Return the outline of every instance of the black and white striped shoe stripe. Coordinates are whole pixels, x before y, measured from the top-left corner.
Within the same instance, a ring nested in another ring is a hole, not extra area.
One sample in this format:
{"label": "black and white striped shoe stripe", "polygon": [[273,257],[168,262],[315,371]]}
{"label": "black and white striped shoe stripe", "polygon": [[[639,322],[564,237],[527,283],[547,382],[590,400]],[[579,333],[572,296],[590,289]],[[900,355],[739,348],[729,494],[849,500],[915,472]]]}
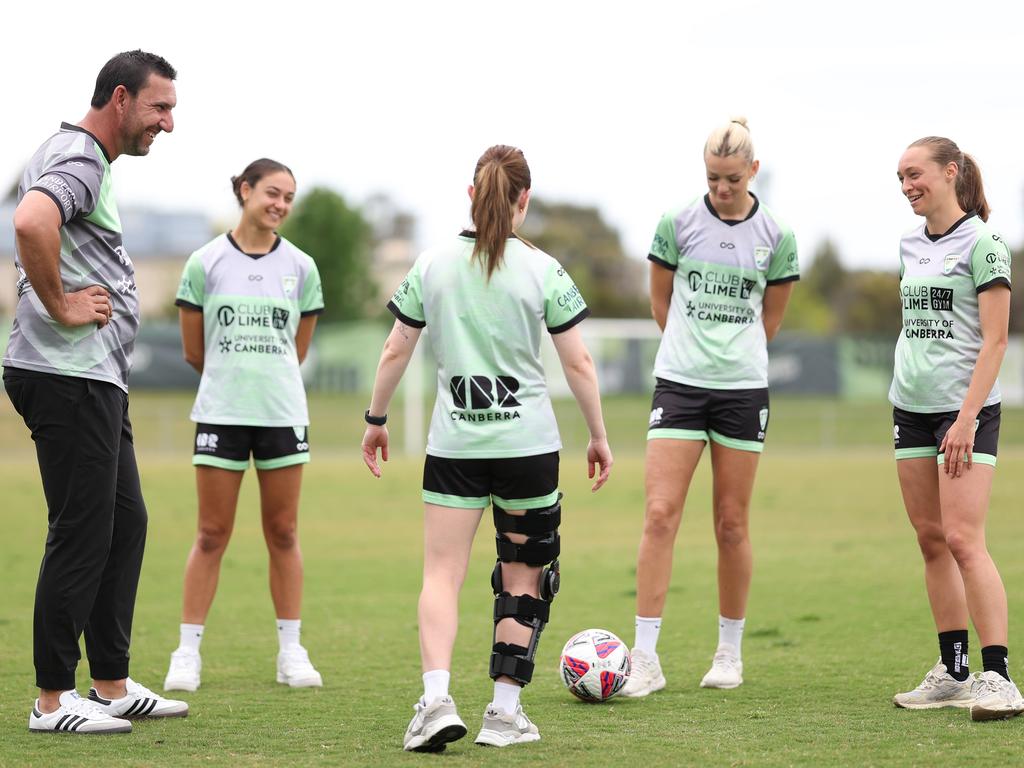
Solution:
{"label": "black and white striped shoe stripe", "polygon": [[55,731],[77,731],[80,726],[86,722],[87,718],[72,714],[68,714],[60,719],[54,728]]}
{"label": "black and white striped shoe stripe", "polygon": [[158,703],[158,699],[153,699],[144,697],[137,700],[121,715],[125,717],[132,716],[136,716],[140,717],[145,716],[151,713]]}
{"label": "black and white striped shoe stripe", "polygon": [[82,726],[88,719],[84,717],[80,717],[74,725],[70,726],[70,730],[77,732],[80,726]]}

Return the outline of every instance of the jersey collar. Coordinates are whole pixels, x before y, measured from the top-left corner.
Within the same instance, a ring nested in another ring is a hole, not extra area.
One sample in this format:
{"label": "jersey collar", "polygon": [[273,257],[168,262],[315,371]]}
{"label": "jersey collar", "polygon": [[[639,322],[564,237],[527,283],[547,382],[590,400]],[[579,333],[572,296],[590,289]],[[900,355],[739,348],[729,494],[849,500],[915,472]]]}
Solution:
{"label": "jersey collar", "polygon": [[232,246],[241,253],[253,259],[258,259],[275,251],[280,244],[282,239],[280,235],[277,235],[274,243],[268,252],[255,254],[245,252],[238,244],[229,231],[226,236]]}
{"label": "jersey collar", "polygon": [[730,226],[734,226],[750,219],[756,214],[759,208],[759,200],[754,193],[748,192],[754,199],[754,203],[746,217],[741,220],[723,220],[710,202],[710,193],[705,194],[704,199],[705,204],[709,212],[717,219]]}
{"label": "jersey collar", "polygon": [[109,153],[101,141],[93,134],[89,131],[79,126],[65,122],[61,122],[61,130],[66,131],[80,132],[89,136],[98,145],[107,161],[108,165],[112,162]]}
{"label": "jersey collar", "polygon": [[970,218],[977,215],[975,211],[971,211],[966,213],[963,217],[958,220],[946,231],[940,234],[931,234],[927,229],[927,224],[924,225],[924,233],[927,239],[934,243],[942,238],[947,236],[953,232],[963,223]]}

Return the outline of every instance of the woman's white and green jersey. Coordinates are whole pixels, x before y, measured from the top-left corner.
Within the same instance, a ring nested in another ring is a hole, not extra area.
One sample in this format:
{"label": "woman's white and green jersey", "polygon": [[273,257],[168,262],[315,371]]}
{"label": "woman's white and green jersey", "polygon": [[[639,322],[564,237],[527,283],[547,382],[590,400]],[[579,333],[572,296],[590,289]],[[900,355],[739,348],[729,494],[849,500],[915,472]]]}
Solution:
{"label": "woman's white and green jersey", "polygon": [[767,387],[767,363],[766,334],[761,320],[765,287],[800,279],[795,237],[755,196],[751,211],[744,220],[721,220],[706,194],[683,208],[664,215],[659,224],[647,259],[675,272],[668,317],[655,362],[654,376],[674,382],[711,389],[747,389]]}
{"label": "woman's white and green jersey", "polygon": [[554,258],[514,237],[507,240],[502,265],[488,278],[484,267],[471,259],[475,238],[473,231],[463,231],[457,238],[422,253],[389,302],[388,309],[405,325],[426,330],[437,365],[437,395],[427,441],[427,455],[457,459],[523,457],[558,451],[561,443],[545,380],[540,348],[544,328],[553,335],[568,330],[589,315],[589,309],[572,279]]}
{"label": "woman's white and green jersey", "polygon": [[243,252],[229,234],[221,235],[192,254],[186,264],[177,294],[176,305],[203,312],[205,351],[203,373],[191,415],[192,421],[209,424],[270,427],[300,427],[309,425],[306,397],[294,341],[301,317],[322,313],[324,306],[319,272],[312,258],[280,236],[269,253],[256,255]]}
{"label": "woman's white and green jersey", "polygon": [[[968,213],[942,235],[931,235],[923,224],[903,237],[900,244],[900,290],[903,326],[896,346],[894,372],[889,398],[893,405],[905,411],[921,413],[957,412],[962,406],[982,344],[978,294],[996,286],[1011,286],[1011,254],[1002,239],[974,213]],[[998,380],[984,402],[984,407],[1001,401]]]}

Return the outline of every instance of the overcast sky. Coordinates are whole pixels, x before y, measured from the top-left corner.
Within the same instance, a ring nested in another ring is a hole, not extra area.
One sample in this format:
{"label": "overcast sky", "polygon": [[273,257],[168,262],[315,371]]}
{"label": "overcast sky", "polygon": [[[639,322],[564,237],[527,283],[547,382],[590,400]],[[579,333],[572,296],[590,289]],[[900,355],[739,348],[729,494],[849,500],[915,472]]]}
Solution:
{"label": "overcast sky", "polygon": [[805,258],[826,235],[836,240],[846,264],[895,269],[898,237],[918,222],[901,194],[894,170],[905,145],[926,134],[948,135],[980,162],[995,226],[1016,246],[1024,242],[1024,14],[1017,2],[742,2],[583,2],[572,0],[501,2],[222,2],[157,4],[108,0],[100,5],[49,0],[5,5],[0,57],[5,107],[0,173],[5,188],[61,120],[77,121],[85,114],[99,67],[116,51],[139,47],[164,55],[179,71],[175,132],[158,137],[148,158],[122,158],[113,165],[120,203],[202,211],[226,223],[236,216],[228,180],[256,156],[271,156],[293,167],[301,191],[316,183],[330,185],[355,202],[381,190],[417,215],[420,246],[458,230],[469,217],[465,191],[478,155],[493,142],[523,147],[532,169],[534,195],[597,206],[621,234],[627,253],[644,256],[660,214],[704,192],[702,147],[709,130],[732,115],[746,115],[767,182],[759,185],[765,203],[794,229]]}

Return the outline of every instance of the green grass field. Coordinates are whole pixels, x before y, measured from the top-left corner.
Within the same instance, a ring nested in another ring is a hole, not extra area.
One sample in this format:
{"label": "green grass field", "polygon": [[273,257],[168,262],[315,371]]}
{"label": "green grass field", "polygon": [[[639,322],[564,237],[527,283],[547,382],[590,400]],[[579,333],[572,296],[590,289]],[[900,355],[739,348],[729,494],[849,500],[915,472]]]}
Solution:
{"label": "green grass field", "polygon": [[[489,572],[495,559],[489,517],[482,524],[461,605],[462,625],[455,651],[452,690],[471,733],[441,756],[405,754],[400,741],[421,687],[415,616],[421,565],[420,459],[395,456],[375,481],[359,461],[362,399],[314,398],[313,461],[307,469],[300,522],[306,574],[303,639],[326,682],[322,690],[289,690],[273,682],[276,642],[253,479],[246,480],[235,533],[203,644],[203,682],[186,720],[138,723],[129,736],[87,737],[30,734],[25,727],[32,698],[31,623],[33,591],[45,534],[45,512],[29,438],[8,404],[0,408],[4,596],[0,604],[0,765],[248,766],[253,765],[562,765],[899,766],[1020,764],[1023,721],[973,724],[965,711],[903,712],[889,704],[893,692],[915,686],[938,655],[916,545],[901,506],[891,457],[889,412],[883,403],[860,405],[802,399],[776,401],[754,501],[755,578],[744,646],[745,684],[732,692],[699,689],[716,642],[715,555],[710,520],[710,475],[705,461],[694,483],[679,540],[674,578],[659,646],[669,687],[645,700],[588,705],[573,700],[556,674],[563,641],[580,629],[600,625],[632,642],[635,555],[643,513],[642,452],[648,405],[645,399],[609,399],[605,408],[617,461],[607,488],[589,494],[582,454],[585,435],[572,403],[558,404],[566,447],[563,456],[563,586],[541,645],[535,682],[523,694],[526,709],[542,731],[542,742],[503,752],[471,744],[492,685],[486,673],[491,637]],[[189,396],[139,394],[131,403],[151,526],[133,636],[133,677],[158,690],[177,637],[182,568],[195,525]],[[1024,413],[1007,408],[988,537],[1010,595],[1011,666],[1021,677],[1024,568],[1017,544],[1024,536],[1019,500],[1024,492]],[[980,650],[972,633],[972,663],[980,668]],[[87,690],[87,665],[82,661],[78,687]]]}

